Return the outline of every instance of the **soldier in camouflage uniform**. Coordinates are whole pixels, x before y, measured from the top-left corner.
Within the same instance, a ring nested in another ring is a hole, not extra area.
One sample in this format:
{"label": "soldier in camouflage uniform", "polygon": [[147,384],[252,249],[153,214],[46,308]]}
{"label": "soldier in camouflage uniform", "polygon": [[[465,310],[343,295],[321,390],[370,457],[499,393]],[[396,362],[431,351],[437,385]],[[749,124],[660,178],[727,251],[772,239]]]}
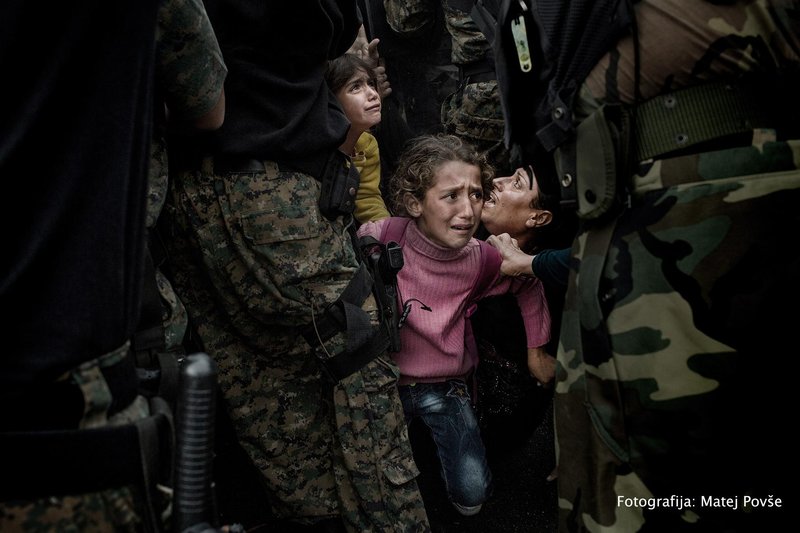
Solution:
{"label": "soldier in camouflage uniform", "polygon": [[503,173],[513,171],[509,167],[508,154],[503,142],[504,120],[499,98],[497,82],[490,44],[471,17],[470,12],[473,2],[469,0],[442,0],[446,26],[452,42],[452,63],[459,67],[460,81],[458,89],[446,99],[442,106],[442,123],[446,132],[465,138],[480,150],[486,152],[491,163]]}
{"label": "soldier in camouflage uniform", "polygon": [[[616,178],[626,197],[619,212],[589,213],[572,249],[579,267],[572,275],[563,321],[555,397],[560,531],[773,531],[784,518],[777,507],[745,505],[744,495],[786,500],[788,449],[780,435],[789,384],[780,357],[791,350],[797,316],[799,248],[789,241],[790,231],[797,226],[800,197],[800,144],[797,134],[798,3],[794,1],[689,2],[645,0],[635,6],[640,72],[635,72],[634,38],[622,38],[588,76],[580,96],[577,120],[590,124],[601,104],[634,103],[638,93],[636,144],[621,145],[633,153],[633,171],[618,167]],[[719,135],[713,128],[734,114],[757,117],[737,135]],[[578,184],[580,206],[603,186],[601,182]],[[677,110],[691,108],[684,125],[675,129],[664,111]],[[739,87],[745,87],[739,110],[727,108],[726,100]],[[579,163],[597,143],[582,143],[579,125],[577,151]],[[712,129],[705,144],[696,144],[703,128]],[[753,87],[738,75],[750,73],[758,80]],[[714,79],[730,82],[714,93]],[[703,93],[681,91],[702,86]]]}
{"label": "soldier in camouflage uniform", "polygon": [[[161,245],[156,232],[156,224],[165,202],[168,189],[169,165],[167,135],[175,136],[182,142],[196,142],[202,130],[217,129],[215,114],[224,113],[223,85],[227,71],[213,30],[201,0],[164,0],[159,13],[157,32],[157,55],[156,78],[158,85],[158,95],[162,100],[156,119],[149,170],[146,223],[150,233],[151,256],[157,264],[163,261],[158,250]],[[156,285],[161,302],[163,342],[159,348],[169,352],[181,352],[188,321],[186,310],[159,265],[155,264]],[[165,107],[169,113],[169,128],[175,130],[169,133]]]}
{"label": "soldier in camouflage uniform", "polygon": [[[216,360],[225,405],[240,443],[261,474],[270,496],[269,504],[277,517],[304,524],[342,524],[353,532],[428,531],[429,527],[415,478],[418,473],[411,452],[396,385],[398,370],[383,349],[353,373],[331,379],[325,371],[329,360],[351,350],[359,334],[348,327],[329,338],[325,333],[326,310],[341,297],[359,271],[359,259],[348,231],[352,218],[321,211],[321,185],[331,168],[344,169],[350,162],[338,149],[349,125],[324,82],[325,61],[346,51],[355,38],[358,25],[354,2],[320,3],[312,2],[266,3],[260,16],[254,18],[248,2],[217,2],[212,18],[228,67],[226,123],[214,138],[211,154],[202,154],[195,168],[178,173],[164,215],[171,230],[167,238],[176,289],[185,304],[204,350]],[[346,303],[348,317],[367,318],[364,335],[375,338],[378,314],[373,295],[363,302]],[[299,27],[305,28],[302,40],[296,39]],[[334,168],[324,165],[338,159]]]}
{"label": "soldier in camouflage uniform", "polygon": [[[17,499],[0,502],[0,529],[4,532],[25,532],[30,531],[73,532],[77,533],[106,531],[131,532],[141,531],[143,526],[142,509],[137,504],[131,487],[120,487],[114,489],[74,495],[60,495],[35,500]],[[79,423],[80,428],[87,429],[130,424],[145,418],[151,413],[145,397],[139,396],[128,406],[112,415],[108,414],[114,399],[112,390],[103,375],[102,369],[119,365],[128,355],[131,346],[127,343],[122,347],[103,356],[84,363],[64,376],[61,381],[78,384],[86,410]]]}
{"label": "soldier in camouflage uniform", "polygon": [[[469,0],[441,0],[447,33],[450,37],[451,63],[458,68],[458,87],[443,100],[441,107],[441,123],[444,131],[466,139],[480,150],[485,151],[493,165],[510,172],[508,155],[503,142],[504,120],[500,103],[490,44],[470,16],[470,12],[473,2]],[[388,24],[397,33],[411,38],[435,18],[438,0],[416,0],[408,1],[388,0],[384,2]]]}
{"label": "soldier in camouflage uniform", "polygon": [[[159,7],[156,31],[156,76],[162,95],[169,106],[171,120],[185,128],[185,123],[197,118],[203,126],[206,115],[219,103],[226,69],[201,0],[164,0]],[[105,531],[113,527],[115,531],[140,531],[142,527],[141,508],[136,506],[130,487],[88,494],[0,505],[0,531],[46,530],[57,531]],[[95,360],[84,363],[62,379],[79,384],[85,406],[84,414],[78,425],[83,429],[129,424],[143,419],[150,414],[148,401],[139,395],[131,405],[111,416],[107,415],[113,400],[109,385],[100,370],[120,364],[130,352],[130,346],[127,342],[123,347]],[[157,120],[151,152],[146,217],[147,228],[152,228],[162,207],[167,188],[166,120]],[[157,270],[155,282],[164,301],[163,348],[173,350],[180,348],[186,326],[186,313],[163,274]]]}
{"label": "soldier in camouflage uniform", "polygon": [[[46,11],[25,2],[4,2],[0,8],[0,65],[15,78],[5,94],[14,104],[6,108],[0,128],[0,171],[9,196],[23,208],[8,212],[2,223],[4,250],[0,278],[0,313],[3,323],[3,355],[0,362],[0,531],[141,531],[141,512],[127,487],[88,493],[62,491],[73,482],[85,488],[84,481],[41,469],[41,458],[14,443],[14,435],[22,435],[27,443],[51,444],[54,456],[84,471],[88,480],[103,477],[85,455],[79,460],[70,452],[76,444],[59,438],[61,430],[70,435],[87,435],[89,429],[121,425],[147,417],[148,403],[137,394],[135,369],[129,356],[129,337],[136,324],[140,292],[147,154],[152,114],[152,75],[158,2],[139,0],[109,4],[82,2],[48,5]],[[26,484],[33,487],[32,494],[21,487]]]}

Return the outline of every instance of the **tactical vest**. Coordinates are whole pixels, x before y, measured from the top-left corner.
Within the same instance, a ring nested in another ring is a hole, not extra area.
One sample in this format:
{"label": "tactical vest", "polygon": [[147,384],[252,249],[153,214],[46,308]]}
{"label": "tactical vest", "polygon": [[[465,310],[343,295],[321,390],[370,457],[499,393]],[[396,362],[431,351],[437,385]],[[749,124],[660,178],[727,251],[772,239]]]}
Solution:
{"label": "tactical vest", "polygon": [[596,220],[616,211],[628,198],[630,185],[619,177],[629,176],[640,161],[701,149],[762,127],[782,128],[787,131],[797,129],[787,118],[796,115],[797,105],[790,89],[797,86],[797,73],[776,73],[774,80],[734,79],[686,88],[629,105],[606,105],[576,125],[574,110],[579,89],[591,70],[619,39],[629,32],[637,33],[633,4],[639,0],[577,0],[566,2],[547,0],[478,0],[472,14],[493,45],[502,104],[506,120],[505,141],[520,164],[535,161],[540,186],[548,194],[559,193],[562,206],[574,209],[582,220]]}
{"label": "tactical vest", "polygon": [[[568,2],[548,0],[477,0],[471,14],[493,47],[501,104],[506,120],[505,142],[519,164],[536,160],[539,184],[547,194],[555,194],[559,188],[554,167],[548,168],[554,150],[568,140],[574,138],[573,107],[581,83],[597,62],[619,38],[628,32],[633,21],[631,1],[614,0],[572,0]],[[575,202],[568,195],[561,194],[564,202]]]}

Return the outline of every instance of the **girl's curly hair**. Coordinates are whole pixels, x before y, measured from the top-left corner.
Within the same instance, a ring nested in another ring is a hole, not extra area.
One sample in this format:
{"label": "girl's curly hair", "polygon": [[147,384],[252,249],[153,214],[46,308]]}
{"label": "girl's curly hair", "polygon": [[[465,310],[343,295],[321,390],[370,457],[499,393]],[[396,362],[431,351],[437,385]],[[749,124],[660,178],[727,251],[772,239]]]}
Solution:
{"label": "girl's curly hair", "polygon": [[406,146],[389,183],[389,196],[393,209],[393,214],[397,216],[409,216],[405,206],[405,198],[408,193],[421,202],[426,192],[434,185],[435,174],[442,165],[448,162],[457,161],[476,166],[480,171],[481,181],[484,197],[488,196],[494,177],[494,169],[488,162],[485,154],[479,152],[470,144],[453,135],[438,134],[434,135],[424,135],[410,140]]}

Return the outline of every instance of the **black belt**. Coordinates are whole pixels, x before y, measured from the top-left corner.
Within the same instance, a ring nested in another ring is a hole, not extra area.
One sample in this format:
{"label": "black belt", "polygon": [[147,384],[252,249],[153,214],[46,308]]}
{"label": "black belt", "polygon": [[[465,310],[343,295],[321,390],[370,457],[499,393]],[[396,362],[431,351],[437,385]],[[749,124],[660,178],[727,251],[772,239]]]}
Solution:
{"label": "black belt", "polygon": [[[5,430],[27,431],[34,430],[56,430],[77,428],[84,415],[84,402],[83,393],[78,385],[70,380],[64,380],[29,387],[23,394],[4,399],[0,404],[0,426]],[[99,368],[111,391],[112,401],[108,411],[109,416],[117,413],[131,404],[138,394],[138,381],[133,357],[129,351],[123,359],[116,364]]]}
{"label": "black belt", "polygon": [[390,344],[390,338],[388,333],[385,328],[381,328],[363,345],[358,349],[352,352],[343,352],[331,358],[319,360],[323,375],[332,383],[337,383],[346,377],[352,374],[363,367],[382,353],[386,352]]}
{"label": "black belt", "polygon": [[4,450],[0,458],[0,501],[15,500],[33,500],[45,497],[81,494],[125,486],[136,486],[140,491],[144,531],[162,531],[157,505],[156,484],[170,482],[169,472],[172,436],[172,421],[168,406],[163,401],[151,403],[152,415],[130,424],[102,427],[93,429],[21,432],[0,432],[0,449]]}
{"label": "black belt", "polygon": [[11,498],[27,499],[68,494],[79,494],[128,485],[135,484],[142,468],[141,452],[144,446],[166,447],[169,443],[170,422],[166,414],[160,413],[134,423],[118,426],[110,426],[93,429],[0,433],[3,452],[0,462],[3,466],[3,478],[0,484],[0,500]]}

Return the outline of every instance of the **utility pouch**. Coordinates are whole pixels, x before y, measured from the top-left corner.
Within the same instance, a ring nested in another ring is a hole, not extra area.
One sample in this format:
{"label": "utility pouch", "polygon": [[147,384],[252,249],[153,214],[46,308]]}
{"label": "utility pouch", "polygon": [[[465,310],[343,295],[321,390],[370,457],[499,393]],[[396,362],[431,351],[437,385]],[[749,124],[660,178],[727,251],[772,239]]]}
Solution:
{"label": "utility pouch", "polygon": [[574,139],[563,143],[555,152],[556,167],[561,187],[562,204],[576,209],[576,213],[581,219],[590,220],[600,218],[618,205],[622,190],[617,180],[619,166],[625,164],[626,156],[619,151],[619,146],[626,146],[624,136],[628,130],[626,126],[629,117],[620,106],[606,105],[596,111],[577,126]]}
{"label": "utility pouch", "polygon": [[354,212],[356,195],[360,182],[360,175],[348,156],[338,150],[334,150],[328,159],[319,178],[321,183],[321,190],[318,204],[322,215],[331,220],[343,215],[350,215]]}

